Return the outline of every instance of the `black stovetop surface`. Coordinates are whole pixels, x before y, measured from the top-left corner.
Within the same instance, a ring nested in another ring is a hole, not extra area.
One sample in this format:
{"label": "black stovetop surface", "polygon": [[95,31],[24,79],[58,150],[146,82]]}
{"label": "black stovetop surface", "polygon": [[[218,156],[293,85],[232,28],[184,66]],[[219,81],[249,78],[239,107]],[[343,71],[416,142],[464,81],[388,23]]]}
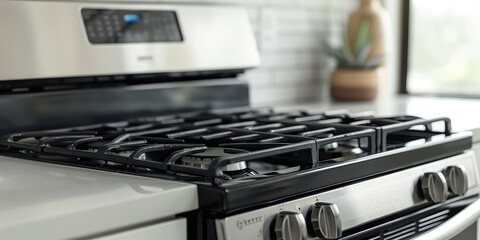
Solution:
{"label": "black stovetop surface", "polygon": [[471,135],[467,133],[452,134],[450,119],[442,118],[427,120],[411,116],[402,116],[379,118],[370,113],[351,114],[346,111],[314,112],[302,111],[278,113],[270,109],[254,109],[238,108],[135,119],[127,121],[48,131],[18,133],[5,136],[0,140],[0,145],[5,155],[56,163],[196,183],[199,187],[199,199],[201,207],[214,212],[229,213],[299,195],[405,168],[457,154],[471,147]]}

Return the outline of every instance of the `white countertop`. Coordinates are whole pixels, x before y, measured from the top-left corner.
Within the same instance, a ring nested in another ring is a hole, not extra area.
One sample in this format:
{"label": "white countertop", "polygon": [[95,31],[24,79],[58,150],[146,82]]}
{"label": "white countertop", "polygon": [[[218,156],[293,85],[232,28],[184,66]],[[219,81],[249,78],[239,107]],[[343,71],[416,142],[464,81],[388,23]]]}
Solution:
{"label": "white countertop", "polygon": [[[329,99],[323,99],[317,102],[304,103],[300,104],[278,104],[272,105],[276,110],[285,111],[296,109],[328,110],[345,109],[354,112],[373,111],[379,116],[388,116],[404,114],[418,116],[424,118],[449,117],[452,121],[452,127],[454,131],[473,131],[474,135],[474,142],[480,142],[480,99],[450,98],[398,95],[400,96],[379,98],[371,102],[336,102]],[[263,105],[253,106],[260,107]]]}
{"label": "white countertop", "polygon": [[0,239],[67,239],[92,236],[107,231],[112,231],[131,226],[149,222],[154,222],[173,218],[175,214],[190,211],[198,208],[197,189],[195,185],[158,179],[65,166],[0,156]]}

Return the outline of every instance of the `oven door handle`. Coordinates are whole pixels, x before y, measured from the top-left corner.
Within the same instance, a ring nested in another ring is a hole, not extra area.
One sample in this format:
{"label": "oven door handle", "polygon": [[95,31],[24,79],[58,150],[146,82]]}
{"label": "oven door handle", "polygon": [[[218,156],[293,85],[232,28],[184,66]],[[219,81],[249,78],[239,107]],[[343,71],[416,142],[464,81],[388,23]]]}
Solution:
{"label": "oven door handle", "polygon": [[480,215],[480,200],[477,200],[451,218],[435,228],[421,235],[411,239],[412,240],[441,240],[450,239],[454,237],[468,227],[473,224],[479,219]]}

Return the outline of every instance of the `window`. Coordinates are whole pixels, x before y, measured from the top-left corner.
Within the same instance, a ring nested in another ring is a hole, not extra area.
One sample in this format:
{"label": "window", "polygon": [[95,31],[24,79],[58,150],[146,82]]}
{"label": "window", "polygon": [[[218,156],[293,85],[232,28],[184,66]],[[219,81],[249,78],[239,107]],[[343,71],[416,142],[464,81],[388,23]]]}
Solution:
{"label": "window", "polygon": [[407,66],[403,68],[404,73],[402,90],[409,93],[451,95],[480,96],[480,13],[480,1],[462,0],[409,0],[405,7],[408,24],[403,30],[408,32],[408,43],[404,37],[404,47],[408,46],[404,51],[404,59],[403,64]]}

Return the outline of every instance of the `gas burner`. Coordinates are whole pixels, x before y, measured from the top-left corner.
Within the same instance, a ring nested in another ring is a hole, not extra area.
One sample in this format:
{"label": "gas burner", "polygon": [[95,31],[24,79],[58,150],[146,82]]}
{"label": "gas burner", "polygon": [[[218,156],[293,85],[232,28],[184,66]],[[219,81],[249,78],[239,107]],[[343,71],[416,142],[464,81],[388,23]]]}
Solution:
{"label": "gas burner", "polygon": [[[247,153],[248,151],[237,149],[231,148],[211,147],[201,152],[192,154],[182,157],[181,161],[184,165],[198,168],[207,169],[211,163],[211,162],[220,157],[227,157],[242,153]],[[226,165],[221,169],[225,172],[233,172],[245,170],[247,169],[247,164],[243,161],[235,163]]]}

